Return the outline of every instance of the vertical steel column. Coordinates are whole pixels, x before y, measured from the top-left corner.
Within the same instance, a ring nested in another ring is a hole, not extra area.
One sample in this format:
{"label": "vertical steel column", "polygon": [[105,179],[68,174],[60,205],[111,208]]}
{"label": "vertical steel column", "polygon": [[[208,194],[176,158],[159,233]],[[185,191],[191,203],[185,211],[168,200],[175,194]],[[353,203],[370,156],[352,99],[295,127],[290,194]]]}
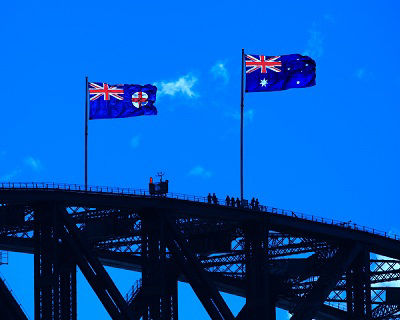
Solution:
{"label": "vertical steel column", "polygon": [[176,272],[175,267],[171,267],[169,264],[166,274],[164,276],[166,277],[165,282],[165,288],[162,299],[161,304],[161,311],[162,319],[169,320],[178,320],[178,306],[177,301],[178,283],[177,278],[178,276]]}
{"label": "vertical steel column", "polygon": [[56,205],[43,205],[36,207],[34,217],[34,282],[35,320],[39,320],[44,319],[49,320],[58,319],[66,320],[64,319],[76,320],[76,268],[75,263],[69,260],[71,256],[60,238],[63,225],[58,217],[58,209]]}
{"label": "vertical steel column", "polygon": [[357,320],[368,320],[372,318],[371,303],[371,293],[370,270],[370,257],[368,251],[362,251],[352,265],[351,270],[348,270],[346,274],[346,286],[348,319]]}
{"label": "vertical steel column", "polygon": [[146,320],[160,319],[160,287],[161,283],[158,282],[160,276],[159,272],[163,272],[160,259],[159,227],[159,222],[155,214],[147,211],[142,217],[142,222],[141,226],[142,230],[142,255],[143,259],[142,280],[142,284],[144,299],[146,306],[145,311],[143,315],[143,319]]}
{"label": "vertical steel column", "polygon": [[34,230],[35,248],[34,268],[35,272],[35,320],[48,319],[56,319],[57,315],[55,314],[58,309],[58,302],[55,298],[54,294],[56,290],[54,290],[57,286],[57,280],[54,273],[56,268],[56,251],[57,239],[55,239],[55,227],[53,209],[51,206],[42,206],[35,209],[35,226]]}
{"label": "vertical steel column", "polygon": [[172,320],[178,320],[178,283],[177,278],[173,273],[172,275],[169,286],[169,291],[168,293],[170,297],[170,309],[172,313],[171,317],[169,318]]}
{"label": "vertical steel column", "polygon": [[354,306],[353,292],[354,280],[353,271],[354,270],[350,269],[346,271],[346,295],[347,315],[347,320],[352,320],[354,315],[354,310],[353,306]]}
{"label": "vertical steel column", "polygon": [[268,271],[268,230],[264,225],[253,223],[248,223],[245,227],[245,244],[246,266],[246,315],[245,319],[252,320],[258,320],[262,319],[274,320],[276,319],[274,295],[270,283]]}
{"label": "vertical steel column", "polygon": [[41,287],[40,283],[41,279],[41,256],[41,232],[39,216],[39,212],[37,209],[34,214],[34,237],[33,235],[34,241],[34,320],[41,320]]}
{"label": "vertical steel column", "polygon": [[76,263],[70,258],[74,256],[67,247],[63,246],[61,251],[65,253],[60,258],[60,271],[59,275],[60,297],[60,303],[61,319],[66,319],[77,320],[77,306],[76,277]]}
{"label": "vertical steel column", "polygon": [[364,251],[363,255],[364,273],[364,277],[365,289],[364,287],[365,293],[365,313],[366,319],[372,319],[372,311],[371,290],[371,270],[370,259],[370,255],[369,251]]}
{"label": "vertical steel column", "polygon": [[142,287],[144,299],[146,306],[143,316],[143,320],[156,320],[161,319],[163,320],[178,319],[177,310],[177,274],[168,268],[166,257],[166,246],[164,220],[156,213],[149,211],[142,214],[141,226],[142,230],[142,256],[143,260],[142,279]]}
{"label": "vertical steel column", "polygon": [[354,274],[353,272],[354,280],[354,284],[353,288],[354,292],[354,319],[360,320],[358,319],[364,319],[364,288],[363,277],[361,273],[363,272],[363,267],[361,259],[361,254],[356,260],[354,264]]}

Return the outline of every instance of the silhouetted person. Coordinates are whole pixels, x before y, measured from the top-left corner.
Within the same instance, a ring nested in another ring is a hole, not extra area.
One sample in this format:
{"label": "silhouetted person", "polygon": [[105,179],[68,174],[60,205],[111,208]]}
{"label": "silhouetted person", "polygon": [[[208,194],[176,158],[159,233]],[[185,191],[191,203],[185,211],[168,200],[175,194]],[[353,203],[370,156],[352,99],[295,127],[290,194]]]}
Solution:
{"label": "silhouetted person", "polygon": [[259,210],[259,201],[257,197],[255,201],[255,206],[256,210]]}
{"label": "silhouetted person", "polygon": [[256,208],[255,207],[255,201],[254,196],[251,200],[251,203],[250,204],[252,209]]}
{"label": "silhouetted person", "polygon": [[226,206],[229,206],[230,204],[230,198],[228,194],[225,201],[226,201]]}
{"label": "silhouetted person", "polygon": [[214,204],[218,204],[218,200],[214,192],[212,198]]}
{"label": "silhouetted person", "polygon": [[240,208],[240,201],[238,197],[236,200],[236,207],[239,208]]}
{"label": "silhouetted person", "polygon": [[234,197],[231,197],[231,206],[234,207],[235,205],[235,201]]}
{"label": "silhouetted person", "polygon": [[350,220],[347,222],[348,226],[349,228],[352,222],[352,220]]}
{"label": "silhouetted person", "polygon": [[207,197],[207,202],[211,204],[212,200],[211,194],[209,193]]}

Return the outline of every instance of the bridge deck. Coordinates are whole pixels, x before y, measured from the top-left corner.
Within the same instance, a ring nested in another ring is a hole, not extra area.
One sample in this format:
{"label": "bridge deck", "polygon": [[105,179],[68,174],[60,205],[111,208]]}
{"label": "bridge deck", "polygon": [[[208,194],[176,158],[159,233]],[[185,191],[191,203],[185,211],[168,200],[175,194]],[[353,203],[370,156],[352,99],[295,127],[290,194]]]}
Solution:
{"label": "bridge deck", "polygon": [[169,212],[182,213],[189,216],[206,218],[207,217],[241,221],[254,219],[269,223],[274,230],[289,230],[295,233],[307,232],[307,234],[330,239],[339,239],[355,241],[359,241],[369,246],[371,251],[398,259],[400,259],[400,236],[394,234],[355,224],[296,212],[269,206],[259,205],[257,210],[249,208],[238,208],[226,205],[224,200],[219,199],[217,204],[209,204],[206,197],[202,197],[177,193],[169,193],[164,196],[158,196],[150,195],[146,189],[137,189],[110,187],[90,186],[87,191],[82,185],[72,184],[42,183],[0,183],[0,202],[25,204],[50,201],[62,202],[66,205],[73,206],[98,207],[96,206],[130,208],[139,210],[153,208],[164,209]]}
{"label": "bridge deck", "polygon": [[[208,198],[174,193],[169,193],[164,196],[158,196],[150,195],[147,190],[139,189],[100,187],[89,187],[87,191],[83,186],[67,184],[43,183],[0,183],[0,205],[18,205],[35,208],[36,204],[53,202],[62,207],[70,207],[96,208],[100,210],[112,208],[122,212],[133,213],[143,213],[144,218],[148,211],[156,210],[160,213],[171,216],[171,218],[182,217],[199,218],[194,220],[225,224],[234,227],[243,225],[250,221],[268,225],[272,231],[271,236],[278,235],[284,236],[325,240],[332,245],[338,247],[355,242],[362,243],[364,248],[369,251],[400,260],[400,238],[396,235],[357,225],[295,212],[262,205],[255,209],[244,207],[239,208],[225,205],[225,201],[220,200],[215,204],[207,202]],[[122,252],[109,252],[105,250],[97,250],[98,257],[102,264],[129,270],[142,271],[142,257]],[[30,253],[34,253],[34,238],[12,237],[2,237],[0,244],[0,249]],[[238,282],[234,279],[225,277],[217,273],[214,280],[216,289],[237,295],[245,296],[244,282]],[[324,304],[318,312],[318,319],[344,319],[343,311]],[[276,302],[277,306],[291,311],[295,302],[290,300],[290,296],[280,296]],[[24,222],[25,226],[30,230],[33,225],[30,220]],[[184,276],[180,275],[179,281],[188,281]],[[340,291],[344,291],[342,287],[335,288]],[[232,263],[245,263],[242,261],[236,261]],[[221,260],[224,264],[228,261]],[[280,259],[273,262],[278,263]]]}

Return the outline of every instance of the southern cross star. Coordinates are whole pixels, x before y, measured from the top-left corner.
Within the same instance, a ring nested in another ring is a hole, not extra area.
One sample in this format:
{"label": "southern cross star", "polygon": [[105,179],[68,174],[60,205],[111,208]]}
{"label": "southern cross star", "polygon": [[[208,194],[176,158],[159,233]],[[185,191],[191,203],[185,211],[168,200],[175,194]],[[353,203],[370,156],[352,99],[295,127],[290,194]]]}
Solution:
{"label": "southern cross star", "polygon": [[267,81],[264,77],[264,79],[262,79],[260,83],[262,87],[266,87],[267,83],[268,85],[268,79]]}

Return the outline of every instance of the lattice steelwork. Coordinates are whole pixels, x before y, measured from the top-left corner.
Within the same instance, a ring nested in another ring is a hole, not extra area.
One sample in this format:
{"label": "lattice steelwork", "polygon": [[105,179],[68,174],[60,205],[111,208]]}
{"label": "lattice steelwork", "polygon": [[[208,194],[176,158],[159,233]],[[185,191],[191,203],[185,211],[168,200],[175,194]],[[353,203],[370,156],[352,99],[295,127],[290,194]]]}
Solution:
{"label": "lattice steelwork", "polygon": [[[173,194],[162,197],[150,196],[143,190],[92,188],[87,191],[78,186],[33,184],[3,184],[0,188],[0,249],[35,254],[35,319],[76,319],[76,284],[75,271],[78,266],[112,319],[178,319],[177,281],[189,282],[211,319],[231,319],[235,318],[220,295],[221,291],[245,297],[247,302],[236,319],[275,319],[275,307],[286,309],[292,314],[292,319],[400,319],[400,242],[397,237],[364,227],[262,206],[255,210],[225,206],[221,200],[218,204],[204,203],[206,199]],[[105,270],[104,265],[142,272],[142,279],[134,284],[128,293],[120,293]],[[6,309],[7,319],[27,319],[6,287],[0,284],[0,306]]]}

